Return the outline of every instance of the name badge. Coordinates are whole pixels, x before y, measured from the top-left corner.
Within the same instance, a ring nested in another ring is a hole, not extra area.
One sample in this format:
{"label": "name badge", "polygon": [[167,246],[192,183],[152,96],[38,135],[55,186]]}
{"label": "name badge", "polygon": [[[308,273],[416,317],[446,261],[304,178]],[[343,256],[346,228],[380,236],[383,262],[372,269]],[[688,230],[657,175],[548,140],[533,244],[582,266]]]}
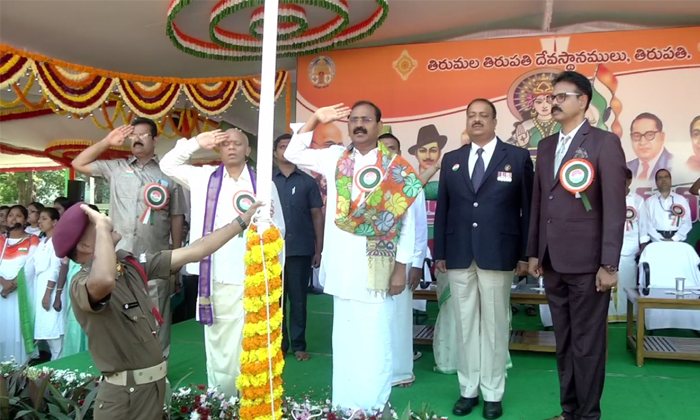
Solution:
{"label": "name badge", "polygon": [[497,181],[502,182],[512,182],[512,172],[509,172],[499,171],[497,175]]}
{"label": "name badge", "polygon": [[166,188],[168,188],[168,182],[165,180],[157,180],[157,183],[165,187]]}
{"label": "name badge", "polygon": [[132,175],[134,174],[134,170],[131,168],[126,168],[125,173],[128,175]]}

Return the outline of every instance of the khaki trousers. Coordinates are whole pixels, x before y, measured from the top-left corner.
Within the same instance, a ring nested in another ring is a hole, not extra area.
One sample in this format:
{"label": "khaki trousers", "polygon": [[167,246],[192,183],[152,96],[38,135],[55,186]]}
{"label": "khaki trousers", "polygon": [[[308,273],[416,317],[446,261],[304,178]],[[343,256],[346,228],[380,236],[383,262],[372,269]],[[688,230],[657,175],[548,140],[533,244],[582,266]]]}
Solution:
{"label": "khaki trousers", "polygon": [[480,389],[484,401],[497,402],[502,400],[505,389],[505,377],[508,354],[509,336],[510,292],[514,271],[502,271],[482,270],[473,261],[469,268],[448,270],[447,274],[452,296],[457,334],[458,354],[458,374],[461,396],[467,398],[477,397]]}

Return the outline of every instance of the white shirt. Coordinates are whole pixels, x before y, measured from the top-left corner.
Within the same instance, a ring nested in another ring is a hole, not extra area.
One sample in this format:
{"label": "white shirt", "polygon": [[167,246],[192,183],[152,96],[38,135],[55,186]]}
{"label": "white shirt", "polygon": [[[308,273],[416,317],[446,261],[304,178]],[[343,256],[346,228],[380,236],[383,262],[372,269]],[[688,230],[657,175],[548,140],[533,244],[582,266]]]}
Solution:
{"label": "white shirt", "polygon": [[427,212],[424,191],[422,190],[416,198],[413,204],[409,207],[408,211],[414,213],[415,227],[415,238],[414,253],[416,256],[411,265],[414,268],[418,268],[422,269],[426,256],[426,252],[428,244],[428,235]]}
{"label": "white shirt", "polygon": [[633,208],[636,214],[636,219],[630,223],[629,221],[625,221],[625,227],[623,243],[621,254],[623,256],[634,256],[640,251],[640,244],[651,241],[648,232],[648,215],[646,206],[643,197],[631,191],[626,198],[626,202],[627,208]]}
{"label": "white shirt", "polygon": [[[482,158],[484,165],[484,171],[489,166],[490,160],[494,153],[497,142],[496,137],[495,137],[490,141],[483,147]],[[478,157],[477,150],[481,148],[473,142],[471,145],[469,158],[468,162],[468,166],[470,177],[472,174]]]}
{"label": "white shirt", "polygon": [[[676,242],[683,242],[692,228],[692,224],[690,216],[690,206],[688,200],[684,197],[678,194],[671,192],[665,200],[658,191],[646,200],[646,204],[649,220],[648,235],[653,242],[663,241],[663,237],[657,231],[674,231],[676,232],[671,239]],[[675,225],[676,216],[671,213],[671,207],[675,204],[683,205],[685,213],[680,220],[679,226]]]}
{"label": "white shirt", "polygon": [[[211,174],[219,167],[207,166],[198,167],[185,164],[200,147],[195,138],[189,140],[183,139],[178,141],[175,147],[163,157],[160,163],[160,167],[163,172],[191,192],[191,214],[190,245],[202,237],[208,185]],[[212,281],[229,284],[243,285],[245,274],[244,256],[246,251],[245,232],[242,237],[238,235],[229,241],[212,255]],[[223,177],[216,210],[214,225],[215,230],[233,222],[238,215],[233,206],[233,197],[239,191],[246,190],[252,194],[254,190],[246,164],[237,181],[231,178],[227,171],[223,170]],[[274,209],[272,219],[274,223],[280,230],[283,238],[285,233],[284,219],[277,189],[272,181],[271,198],[271,204]],[[187,264],[187,272],[193,274],[199,274],[199,262]]]}
{"label": "white shirt", "polygon": [[[325,149],[310,149],[313,132],[297,134],[303,123],[290,124],[294,134],[286,149],[285,158],[303,169],[321,174],[328,180],[324,237],[324,244],[319,277],[325,293],[345,299],[368,303],[381,303],[387,298],[367,289],[368,263],[366,252],[366,237],[349,233],[337,227],[335,223],[335,217],[337,205],[337,190],[335,181],[338,162],[346,148],[342,146],[335,145]],[[402,218],[402,228],[399,234],[396,261],[411,266],[417,256],[415,252],[416,240],[415,211],[407,211]],[[364,155],[354,150],[355,171],[367,165],[376,165],[377,148]],[[354,200],[360,192],[353,182],[351,196]]]}
{"label": "white shirt", "polygon": [[569,133],[565,134],[560,129],[559,136],[559,143],[565,142],[564,147],[564,154],[565,156],[570,146],[573,139],[582,126],[588,119],[584,119],[580,124]]}

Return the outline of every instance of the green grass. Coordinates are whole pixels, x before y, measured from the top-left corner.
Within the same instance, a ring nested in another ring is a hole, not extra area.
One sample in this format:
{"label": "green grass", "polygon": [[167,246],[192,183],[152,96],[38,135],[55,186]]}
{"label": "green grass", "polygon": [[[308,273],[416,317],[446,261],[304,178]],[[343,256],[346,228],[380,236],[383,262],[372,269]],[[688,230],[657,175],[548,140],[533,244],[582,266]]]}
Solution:
{"label": "green grass", "polygon": [[[700,363],[646,359],[644,367],[636,367],[633,355],[625,349],[625,324],[612,324],[610,328],[610,346],[605,389],[602,405],[605,420],[670,420],[698,418],[697,404],[700,386]],[[541,420],[559,413],[559,393],[555,359],[553,354],[512,352],[513,368],[508,371],[507,387],[504,402],[504,420]],[[331,352],[332,300],[330,296],[309,296],[309,310],[307,334],[308,350],[312,355],[311,360],[301,363],[288,354],[284,376],[286,394],[293,396],[309,395],[318,398],[329,398],[332,370]],[[415,363],[414,372],[417,378],[415,384],[409,388],[394,388],[390,402],[401,412],[410,401],[412,409],[419,409],[425,402],[439,415],[451,416],[451,408],[460,394],[456,375],[446,375],[433,372],[433,355],[431,347],[419,347],[424,356]],[[189,373],[185,383],[206,383],[205,355],[203,340],[203,327],[193,320],[173,326],[169,378],[173,384]],[[80,354],[51,363],[53,367],[86,370],[93,364],[88,354]],[[528,318],[521,312],[513,318],[514,329],[540,329],[539,318]],[[436,304],[428,303],[429,324],[434,322],[437,312]],[[467,419],[480,419],[482,411],[478,410]]]}

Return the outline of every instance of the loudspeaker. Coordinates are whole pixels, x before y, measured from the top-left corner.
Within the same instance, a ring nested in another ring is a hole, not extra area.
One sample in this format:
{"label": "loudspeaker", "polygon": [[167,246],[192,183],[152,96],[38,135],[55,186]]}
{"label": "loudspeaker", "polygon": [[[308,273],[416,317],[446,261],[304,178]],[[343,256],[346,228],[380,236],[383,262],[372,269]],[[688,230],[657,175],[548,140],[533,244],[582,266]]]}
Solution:
{"label": "loudspeaker", "polygon": [[73,203],[81,202],[85,200],[85,182],[77,180],[69,180],[68,183],[67,194],[67,198]]}

